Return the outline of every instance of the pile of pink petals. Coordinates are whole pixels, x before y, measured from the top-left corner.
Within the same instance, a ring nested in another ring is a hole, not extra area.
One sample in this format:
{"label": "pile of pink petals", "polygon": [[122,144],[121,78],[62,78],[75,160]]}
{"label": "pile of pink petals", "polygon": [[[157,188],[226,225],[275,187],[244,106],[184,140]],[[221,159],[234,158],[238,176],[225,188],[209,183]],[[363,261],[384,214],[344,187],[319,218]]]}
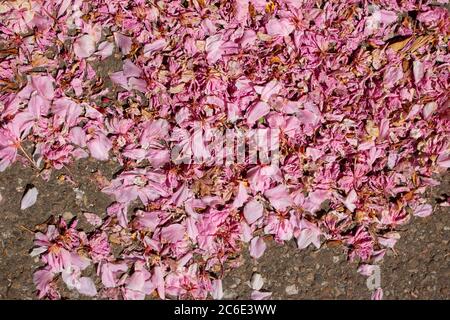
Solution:
{"label": "pile of pink petals", "polygon": [[[19,0],[0,2],[0,172],[17,161],[34,167],[45,180],[51,179],[51,172],[85,157],[119,162],[123,169],[101,187],[114,200],[103,217],[88,212],[77,218],[90,223],[90,230],[77,230],[77,222],[57,218],[36,235],[32,256],[38,256],[43,266],[33,274],[39,298],[60,299],[61,284],[86,296],[111,299],[176,298],[202,299],[223,297],[222,278],[225,272],[239,265],[239,257],[246,248],[255,260],[263,255],[269,239],[281,243],[294,240],[299,249],[340,243],[352,261],[359,261],[364,275],[393,247],[401,235],[395,230],[414,216],[428,217],[434,209],[423,200],[426,188],[437,185],[436,175],[450,167],[449,136],[449,14],[444,1],[387,0],[367,1],[276,0],[186,0],[182,1],[106,0]],[[281,156],[279,165],[253,164],[174,164],[170,157],[171,148],[185,138],[185,148],[202,148],[188,139],[196,122],[206,128],[281,129]],[[105,75],[101,65],[113,61],[113,68]],[[266,297],[270,294],[254,292],[253,297]],[[376,299],[382,296],[381,288],[373,293]]]}

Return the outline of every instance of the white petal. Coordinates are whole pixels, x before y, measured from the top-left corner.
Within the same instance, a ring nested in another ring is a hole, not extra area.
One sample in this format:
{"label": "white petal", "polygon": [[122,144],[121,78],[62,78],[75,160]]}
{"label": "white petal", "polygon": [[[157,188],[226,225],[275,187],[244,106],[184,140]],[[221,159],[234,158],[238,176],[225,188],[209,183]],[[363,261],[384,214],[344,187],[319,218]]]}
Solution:
{"label": "white petal", "polygon": [[221,300],[223,297],[223,291],[222,280],[218,279],[219,280],[213,280],[212,283],[212,290],[211,294],[214,300]]}
{"label": "white petal", "polygon": [[251,288],[254,290],[259,290],[263,287],[264,281],[260,273],[254,273],[251,279]]}
{"label": "white petal", "polygon": [[23,197],[21,201],[21,210],[24,210],[34,205],[37,199],[38,194],[38,190],[34,187],[30,189],[29,189]]}

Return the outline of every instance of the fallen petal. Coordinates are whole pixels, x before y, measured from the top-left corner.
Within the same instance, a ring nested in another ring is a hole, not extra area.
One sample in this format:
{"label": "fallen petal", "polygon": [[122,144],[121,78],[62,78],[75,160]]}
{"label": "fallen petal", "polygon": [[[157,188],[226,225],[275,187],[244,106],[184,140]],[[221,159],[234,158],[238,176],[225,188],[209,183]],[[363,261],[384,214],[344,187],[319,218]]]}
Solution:
{"label": "fallen petal", "polygon": [[33,187],[26,192],[21,201],[21,210],[24,210],[30,207],[35,204],[36,200],[37,202],[38,191],[36,187]]}

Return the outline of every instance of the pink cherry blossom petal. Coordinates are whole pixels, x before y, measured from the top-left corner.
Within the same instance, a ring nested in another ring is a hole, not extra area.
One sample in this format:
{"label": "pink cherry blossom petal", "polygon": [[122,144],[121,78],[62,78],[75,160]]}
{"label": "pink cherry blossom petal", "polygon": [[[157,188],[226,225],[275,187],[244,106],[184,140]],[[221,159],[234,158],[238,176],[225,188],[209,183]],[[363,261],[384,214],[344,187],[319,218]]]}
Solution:
{"label": "pink cherry blossom petal", "polygon": [[421,204],[416,207],[413,213],[415,216],[422,217],[426,217],[432,214],[432,206],[429,204]]}
{"label": "pink cherry blossom petal", "polygon": [[257,236],[258,237],[254,237],[250,242],[250,256],[251,256],[256,259],[260,258],[263,254],[265,251],[267,246],[262,238]]}
{"label": "pink cherry blossom petal", "polygon": [[254,199],[253,199],[245,205],[244,210],[244,216],[248,223],[249,224],[251,224],[258,220],[259,218],[263,216],[263,208],[262,204],[258,201]]}
{"label": "pink cherry blossom petal", "polygon": [[90,35],[84,35],[74,41],[73,49],[78,58],[82,59],[83,58],[87,58],[89,57],[95,52],[96,48],[95,49],[96,45],[94,38]]}

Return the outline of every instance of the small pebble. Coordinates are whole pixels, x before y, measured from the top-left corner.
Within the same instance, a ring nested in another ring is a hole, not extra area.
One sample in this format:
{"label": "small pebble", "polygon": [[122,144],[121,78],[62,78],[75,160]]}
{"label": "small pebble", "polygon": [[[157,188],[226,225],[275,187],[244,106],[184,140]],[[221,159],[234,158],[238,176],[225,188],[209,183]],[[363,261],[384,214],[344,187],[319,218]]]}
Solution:
{"label": "small pebble", "polygon": [[64,212],[62,216],[63,216],[63,219],[67,221],[71,220],[74,216],[71,212]]}
{"label": "small pebble", "polygon": [[287,286],[285,289],[286,294],[289,295],[294,295],[298,294],[299,291],[297,286],[294,284]]}
{"label": "small pebble", "polygon": [[223,295],[223,299],[234,299],[236,297],[236,293],[234,291],[230,290],[225,290]]}

